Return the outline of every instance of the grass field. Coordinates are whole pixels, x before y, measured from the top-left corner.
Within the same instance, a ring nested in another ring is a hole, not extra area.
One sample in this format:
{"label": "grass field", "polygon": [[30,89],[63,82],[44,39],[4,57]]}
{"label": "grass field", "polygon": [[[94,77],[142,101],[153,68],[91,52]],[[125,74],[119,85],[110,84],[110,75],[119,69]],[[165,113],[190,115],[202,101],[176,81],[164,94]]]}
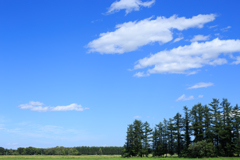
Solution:
{"label": "grass field", "polygon": [[[0,156],[0,160],[24,160],[22,159],[31,160],[59,160],[63,159],[74,160],[80,159],[81,160],[87,159],[85,160],[101,160],[105,159],[110,160],[122,160],[124,159],[120,157],[122,156],[117,155],[109,156],[104,155],[100,156],[98,155],[94,155],[92,156]],[[170,157],[166,158],[148,157],[149,158],[145,157],[142,158],[138,157],[133,157],[135,158],[130,158],[128,159],[135,160],[141,160],[139,159],[150,160],[162,159],[173,160],[197,160],[197,159],[197,158],[180,158],[175,157],[173,158]],[[221,157],[217,158],[198,158],[198,159],[199,159],[204,160],[240,160],[240,158],[238,157]]]}

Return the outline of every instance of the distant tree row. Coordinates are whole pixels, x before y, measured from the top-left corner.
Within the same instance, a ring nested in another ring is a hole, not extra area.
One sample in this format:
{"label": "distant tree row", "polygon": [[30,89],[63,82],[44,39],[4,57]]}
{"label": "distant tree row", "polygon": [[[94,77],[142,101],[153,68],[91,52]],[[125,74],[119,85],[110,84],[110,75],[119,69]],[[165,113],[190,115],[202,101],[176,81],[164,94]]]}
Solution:
{"label": "distant tree row", "polygon": [[5,149],[2,147],[0,147],[0,155],[119,155],[122,153],[123,147],[89,147],[85,146],[79,147],[71,147],[73,148],[62,147],[56,146],[58,147],[50,148],[44,148],[46,149],[40,148],[29,147],[25,148],[19,147],[19,148],[15,150],[11,149]]}
{"label": "distant tree row", "polygon": [[176,154],[180,157],[206,157],[225,156],[229,157],[234,156],[239,156],[240,152],[240,109],[238,105],[234,106],[231,106],[227,99],[223,99],[221,104],[218,99],[214,99],[209,105],[203,105],[200,103],[189,109],[185,106],[184,109],[184,115],[177,113],[174,117],[159,123],[152,130],[148,122],[143,123],[137,119],[127,127],[127,136],[122,155],[123,157],[140,156],[140,157],[147,156],[151,153],[155,156],[163,156],[169,154],[171,155]]}

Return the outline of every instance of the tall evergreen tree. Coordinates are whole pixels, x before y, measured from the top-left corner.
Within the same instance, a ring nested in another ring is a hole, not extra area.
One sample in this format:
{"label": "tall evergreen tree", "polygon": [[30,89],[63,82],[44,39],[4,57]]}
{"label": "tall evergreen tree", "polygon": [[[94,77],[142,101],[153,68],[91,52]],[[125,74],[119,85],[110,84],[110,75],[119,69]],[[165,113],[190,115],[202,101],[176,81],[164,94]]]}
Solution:
{"label": "tall evergreen tree", "polygon": [[192,125],[194,133],[195,138],[194,141],[195,142],[202,141],[204,136],[203,120],[204,118],[204,109],[200,102],[199,104],[193,106],[191,113],[192,117]]}
{"label": "tall evergreen tree", "polygon": [[184,137],[184,149],[187,149],[188,148],[191,141],[190,134],[191,136],[191,132],[190,119],[191,118],[189,112],[188,108],[185,106],[184,105],[185,116],[183,120],[183,124],[184,122],[183,126],[185,127],[183,127],[184,135],[183,133]]}
{"label": "tall evergreen tree", "polygon": [[143,138],[143,154],[147,155],[146,156],[147,158],[150,152],[151,152],[150,143],[150,138],[151,138],[150,136],[152,132],[152,128],[151,130],[150,126],[148,122],[145,122],[143,125],[143,135],[144,133]]}
{"label": "tall evergreen tree", "polygon": [[221,115],[220,117],[221,112],[220,111],[221,107],[219,107],[219,100],[217,99],[213,99],[213,100],[209,105],[211,106],[212,116],[212,120],[211,120],[213,135],[214,138],[213,142],[216,147],[217,151],[217,155],[219,155],[220,151],[219,150],[219,131],[221,127]]}
{"label": "tall evergreen tree", "polygon": [[211,123],[212,117],[210,110],[211,111],[209,107],[206,105],[204,107],[204,132],[205,130],[204,135],[204,140],[208,141],[206,142],[212,142],[213,144],[213,136]]}
{"label": "tall evergreen tree", "polygon": [[164,155],[165,153],[167,158],[168,150],[168,138],[169,134],[168,129],[168,122],[165,118],[164,120],[163,124],[164,122],[163,133],[163,145]]}
{"label": "tall evergreen tree", "polygon": [[239,158],[240,150],[240,108],[237,104],[233,109],[231,115],[232,113],[233,129],[233,140],[235,151],[235,152]]}
{"label": "tall evergreen tree", "polygon": [[181,132],[183,127],[183,123],[182,123],[183,121],[181,117],[181,114],[179,113],[177,113],[174,118],[175,124],[174,122],[174,127],[176,138],[177,147],[176,145],[176,151],[179,157],[180,155],[181,157],[181,151],[183,147],[182,138],[183,140]]}
{"label": "tall evergreen tree", "polygon": [[158,140],[159,137],[157,128],[155,127],[152,133],[152,153],[153,157],[158,156],[159,156],[158,150],[158,146],[159,138]]}
{"label": "tall evergreen tree", "polygon": [[142,157],[143,153],[142,146],[142,141],[144,136],[143,135],[143,125],[141,121],[137,120],[135,120],[133,124],[133,129],[134,127],[133,134],[134,132],[133,145],[134,143],[133,148],[133,156],[138,156]]}
{"label": "tall evergreen tree", "polygon": [[134,152],[133,154],[134,140],[133,142],[134,138],[134,128],[132,124],[130,124],[127,129],[127,135],[126,142],[124,146],[124,151],[123,149],[122,156],[124,157],[128,157],[133,156]]}
{"label": "tall evergreen tree", "polygon": [[223,111],[221,116],[222,122],[222,126],[219,131],[220,140],[221,146],[224,152],[223,153],[224,155],[222,156],[233,156],[233,147],[234,147],[232,143],[232,130],[231,117],[230,115],[232,111],[230,104],[227,99],[223,99],[222,103],[220,104],[222,107]]}
{"label": "tall evergreen tree", "polygon": [[173,119],[170,118],[168,122],[168,126],[169,140],[168,144],[169,148],[168,147],[169,153],[171,156],[174,154],[174,139],[175,141],[174,132],[174,126]]}
{"label": "tall evergreen tree", "polygon": [[164,153],[164,130],[163,123],[161,122],[157,125],[156,126],[154,130],[152,138],[153,140],[152,145],[153,143],[153,156],[162,156]]}

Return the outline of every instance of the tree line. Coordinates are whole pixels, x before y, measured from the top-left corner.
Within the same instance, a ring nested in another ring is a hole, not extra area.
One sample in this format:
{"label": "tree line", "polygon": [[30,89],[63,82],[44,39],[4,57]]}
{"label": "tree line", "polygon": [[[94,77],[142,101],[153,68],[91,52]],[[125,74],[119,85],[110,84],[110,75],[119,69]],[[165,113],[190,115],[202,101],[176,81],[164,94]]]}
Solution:
{"label": "tree line", "polygon": [[153,156],[164,156],[176,154],[180,157],[206,157],[227,156],[225,157],[239,156],[240,152],[240,110],[239,105],[231,106],[227,99],[223,99],[220,104],[219,99],[213,99],[212,102],[207,105],[202,105],[201,103],[194,105],[190,110],[184,105],[184,114],[177,113],[173,118],[165,119],[153,128],[150,128],[149,122],[144,123],[136,119],[132,124],[128,125],[126,140],[122,154],[123,157],[140,156],[138,157],[148,156],[151,152]]}
{"label": "tree line", "polygon": [[17,149],[16,150],[12,149],[5,149],[2,147],[0,147],[0,155],[119,155],[122,153],[123,147],[90,147],[86,146],[76,147],[69,147],[71,148],[60,146],[62,147],[56,146],[58,147],[48,148],[43,148],[25,147],[27,148],[20,147]]}

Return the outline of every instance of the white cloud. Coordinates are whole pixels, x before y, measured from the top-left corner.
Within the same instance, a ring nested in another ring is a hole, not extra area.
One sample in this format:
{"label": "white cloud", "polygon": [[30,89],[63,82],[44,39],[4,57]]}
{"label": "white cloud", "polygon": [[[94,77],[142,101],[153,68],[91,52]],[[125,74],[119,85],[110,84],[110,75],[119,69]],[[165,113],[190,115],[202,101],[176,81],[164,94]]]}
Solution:
{"label": "white cloud", "polygon": [[217,27],[219,25],[215,25],[213,26],[209,26],[210,29],[213,28]]}
{"label": "white cloud", "polygon": [[126,14],[127,14],[133,11],[139,11],[139,10],[141,6],[146,7],[151,7],[155,2],[155,0],[147,1],[148,2],[143,2],[140,0],[119,0],[121,1],[116,1],[113,3],[111,5],[107,13],[111,13],[118,12],[120,10],[124,9],[126,10]]}
{"label": "white cloud", "polygon": [[176,38],[173,42],[177,42],[185,38],[183,37],[178,37],[180,38]]}
{"label": "white cloud", "polygon": [[197,97],[202,98],[203,98],[203,95],[200,95]]}
{"label": "white cloud", "polygon": [[237,60],[233,62],[232,63],[232,64],[236,64],[236,65],[240,63],[240,56],[236,57]]}
{"label": "white cloud", "polygon": [[143,117],[139,116],[135,116],[132,118],[137,119],[141,119]]}
{"label": "white cloud", "polygon": [[196,74],[201,70],[195,70],[197,71],[192,71],[188,73],[187,72],[187,76]]}
{"label": "white cloud", "polygon": [[118,53],[120,54],[136,50],[140,47],[154,42],[158,42],[162,44],[170,41],[173,39],[172,34],[173,34],[172,29],[176,29],[181,31],[190,28],[202,28],[205,23],[213,21],[217,15],[211,14],[208,15],[203,15],[193,16],[192,18],[178,17],[175,15],[169,18],[161,17],[157,17],[156,19],[148,18],[137,22],[137,21],[132,22],[132,21],[117,25],[115,31],[111,32],[101,33],[99,38],[92,41],[88,43],[87,47],[89,48],[89,52],[98,52],[102,54],[113,54]]}
{"label": "white cloud", "polygon": [[194,96],[185,97],[187,96],[184,94],[183,95],[179,97],[176,101],[183,101],[190,100],[194,99]]}
{"label": "white cloud", "polygon": [[231,26],[229,26],[225,28],[220,29],[224,32],[229,31],[227,30],[231,28]]}
{"label": "white cloud", "polygon": [[210,38],[209,34],[208,36],[200,35],[195,35],[193,39],[189,40],[192,42],[203,41],[209,40],[209,36]]}
{"label": "white cloud", "polygon": [[40,102],[36,102],[32,101],[26,104],[22,104],[18,106],[21,109],[28,109],[34,111],[42,112],[53,111],[83,111],[87,109],[90,109],[88,108],[83,108],[82,106],[75,103],[65,106],[61,106],[53,107],[46,106],[42,103]]}
{"label": "white cloud", "polygon": [[199,83],[198,83],[193,86],[188,88],[189,89],[194,89],[201,88],[205,88],[209,87],[213,85],[214,84],[210,82],[208,83],[201,82]]}
{"label": "white cloud", "polygon": [[154,66],[153,68],[148,69],[145,74],[164,73],[172,73],[185,74],[189,74],[189,70],[194,71],[194,69],[198,69],[206,65],[221,65],[227,63],[227,60],[219,57],[222,54],[232,53],[236,52],[240,52],[240,40],[220,40],[217,38],[211,41],[199,43],[200,42],[194,42],[190,45],[180,46],[178,48],[174,48],[170,50],[161,51],[155,54],[152,54],[148,57],[138,60],[133,69],[142,69],[147,67]]}
{"label": "white cloud", "polygon": [[143,72],[136,72],[138,73],[134,74],[134,77],[145,77],[150,75],[151,74],[146,74]]}
{"label": "white cloud", "polygon": [[52,107],[50,108],[52,112],[53,111],[74,111],[72,110],[78,111],[82,111],[86,109],[85,107],[85,109],[80,105],[74,103],[72,104],[71,104],[67,106],[62,106]]}

